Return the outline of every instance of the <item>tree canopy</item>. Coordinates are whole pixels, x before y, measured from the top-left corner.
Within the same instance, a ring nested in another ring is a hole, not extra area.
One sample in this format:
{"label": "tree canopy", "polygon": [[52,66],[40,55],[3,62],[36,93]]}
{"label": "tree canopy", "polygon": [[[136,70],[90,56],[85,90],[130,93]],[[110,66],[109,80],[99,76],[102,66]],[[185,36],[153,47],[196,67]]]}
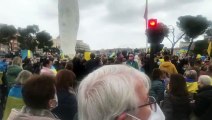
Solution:
{"label": "tree canopy", "polygon": [[205,31],[209,26],[210,25],[210,21],[206,20],[208,19],[200,15],[196,16],[186,15],[188,16],[182,16],[178,18],[177,26],[178,24],[178,26],[188,37],[193,39],[204,33]]}
{"label": "tree canopy", "polygon": [[45,31],[40,31],[42,32],[38,32],[36,35],[37,40],[39,44],[38,43],[38,48],[45,48],[49,49],[51,46],[52,48],[53,42],[51,39],[52,39],[52,36],[48,33]]}
{"label": "tree canopy", "polygon": [[178,18],[177,25],[180,29],[180,30],[184,32],[186,36],[186,40],[190,42],[188,49],[188,53],[189,51],[194,39],[198,37],[198,36],[203,34],[209,26],[211,23],[207,18],[200,15],[195,16],[187,15],[186,16],[182,16]]}
{"label": "tree canopy", "polygon": [[37,25],[29,25],[25,28],[18,28],[18,34],[19,32],[18,41],[20,43],[20,47],[21,49],[25,49],[34,51],[36,48],[36,47],[38,44],[36,40],[36,35],[35,37],[36,33],[40,30],[39,29]]}
{"label": "tree canopy", "polygon": [[39,27],[36,25],[30,25],[25,28],[18,28],[18,31],[20,35],[18,38],[18,42],[20,43],[20,48],[23,49],[27,49],[33,51],[35,51],[36,47],[40,48],[41,49],[46,48],[50,48],[53,44],[53,42],[51,40],[52,38],[50,34],[44,31],[39,32]]}
{"label": "tree canopy", "polygon": [[16,28],[12,25],[8,25],[4,24],[0,26],[0,43],[3,44],[10,46],[12,50],[10,39],[11,40],[16,38],[17,31]]}

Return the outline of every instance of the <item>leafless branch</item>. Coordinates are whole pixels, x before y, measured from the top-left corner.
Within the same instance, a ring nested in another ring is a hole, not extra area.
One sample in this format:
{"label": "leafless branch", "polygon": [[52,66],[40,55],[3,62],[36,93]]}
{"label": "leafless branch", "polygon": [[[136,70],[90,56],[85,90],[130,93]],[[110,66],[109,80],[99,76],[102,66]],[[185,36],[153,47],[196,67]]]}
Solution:
{"label": "leafless branch", "polygon": [[181,41],[182,37],[186,34],[184,33],[173,43],[176,44],[180,39]]}

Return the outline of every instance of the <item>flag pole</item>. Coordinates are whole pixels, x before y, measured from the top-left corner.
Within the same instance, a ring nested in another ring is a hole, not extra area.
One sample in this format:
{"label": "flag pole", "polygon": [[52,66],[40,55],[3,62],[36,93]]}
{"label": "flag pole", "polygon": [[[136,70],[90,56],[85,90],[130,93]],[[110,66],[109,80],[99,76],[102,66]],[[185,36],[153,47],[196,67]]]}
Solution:
{"label": "flag pole", "polygon": [[[148,0],[146,0],[146,3],[144,16],[146,24],[146,31],[148,28]],[[146,54],[148,51],[148,38],[146,36]]]}

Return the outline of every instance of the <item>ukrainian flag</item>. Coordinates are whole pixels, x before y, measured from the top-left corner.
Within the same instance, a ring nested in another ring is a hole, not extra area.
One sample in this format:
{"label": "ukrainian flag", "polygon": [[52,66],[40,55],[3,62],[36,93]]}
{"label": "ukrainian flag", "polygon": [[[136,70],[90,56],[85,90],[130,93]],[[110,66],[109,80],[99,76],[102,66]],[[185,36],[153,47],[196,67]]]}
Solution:
{"label": "ukrainian flag", "polygon": [[56,76],[57,72],[57,71],[53,65],[52,64],[51,69],[54,73]]}

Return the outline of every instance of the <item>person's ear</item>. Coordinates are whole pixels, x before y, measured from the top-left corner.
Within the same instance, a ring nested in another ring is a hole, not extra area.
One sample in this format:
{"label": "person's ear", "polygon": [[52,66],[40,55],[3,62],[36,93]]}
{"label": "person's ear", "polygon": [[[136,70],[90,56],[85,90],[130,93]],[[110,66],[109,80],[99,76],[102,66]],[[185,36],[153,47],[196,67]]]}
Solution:
{"label": "person's ear", "polygon": [[127,118],[127,114],[126,113],[122,113],[122,114],[118,116],[116,120],[125,120]]}

